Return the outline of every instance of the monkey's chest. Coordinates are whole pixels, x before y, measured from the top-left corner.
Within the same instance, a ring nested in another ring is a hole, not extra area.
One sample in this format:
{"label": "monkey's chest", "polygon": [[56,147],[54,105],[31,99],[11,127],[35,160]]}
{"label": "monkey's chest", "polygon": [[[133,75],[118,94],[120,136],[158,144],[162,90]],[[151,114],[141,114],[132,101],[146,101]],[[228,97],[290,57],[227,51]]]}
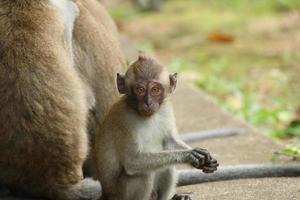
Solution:
{"label": "monkey's chest", "polygon": [[164,143],[165,139],[167,136],[167,130],[165,126],[161,123],[158,121],[151,121],[151,122],[140,124],[137,139],[137,143],[141,152],[157,152],[163,150]]}
{"label": "monkey's chest", "polygon": [[139,149],[143,152],[157,152],[163,150],[163,144],[162,139],[161,139],[157,137],[154,137],[150,138],[146,138],[141,141],[139,145]]}

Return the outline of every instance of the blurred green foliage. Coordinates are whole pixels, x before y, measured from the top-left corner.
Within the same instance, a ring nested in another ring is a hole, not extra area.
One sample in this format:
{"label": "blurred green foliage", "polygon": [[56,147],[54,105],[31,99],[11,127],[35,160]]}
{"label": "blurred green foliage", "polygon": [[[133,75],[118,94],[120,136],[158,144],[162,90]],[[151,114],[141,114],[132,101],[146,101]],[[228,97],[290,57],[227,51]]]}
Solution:
{"label": "blurred green foliage", "polygon": [[[141,12],[135,8],[127,1],[110,9],[113,16],[123,30],[142,44],[143,49],[154,52],[167,62],[172,70],[190,72],[197,74],[195,82],[201,88],[213,96],[217,102],[231,112],[239,116],[273,138],[279,138],[300,137],[300,127],[290,127],[289,124],[295,116],[295,111],[300,105],[300,95],[295,88],[300,88],[299,80],[300,50],[300,45],[295,41],[299,40],[300,30],[299,22],[300,18],[294,13],[299,13],[300,7],[300,0],[212,0],[171,0],[166,2],[161,13]],[[222,35],[227,35],[232,39],[229,41],[214,41],[210,39],[213,32]],[[282,154],[286,154],[290,150],[299,150],[298,140]]]}
{"label": "blurred green foliage", "polygon": [[294,160],[299,159],[300,159],[300,141],[298,140],[295,141],[291,144],[287,145],[287,147],[281,151],[279,152],[274,152],[272,158],[273,161],[277,160],[280,156],[285,156],[293,158]]}

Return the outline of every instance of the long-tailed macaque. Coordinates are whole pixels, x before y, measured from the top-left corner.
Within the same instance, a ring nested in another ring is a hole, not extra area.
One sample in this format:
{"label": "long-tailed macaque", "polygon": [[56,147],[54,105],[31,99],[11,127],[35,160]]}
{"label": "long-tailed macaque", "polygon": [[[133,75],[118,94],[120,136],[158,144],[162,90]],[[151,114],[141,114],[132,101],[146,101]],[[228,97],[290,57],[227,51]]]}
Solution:
{"label": "long-tailed macaque", "polygon": [[16,195],[66,200],[87,199],[98,199],[101,194],[100,186],[98,182],[88,179],[83,180],[82,166],[87,157],[89,149],[88,130],[92,133],[104,114],[118,96],[114,81],[115,72],[122,71],[125,63],[119,45],[116,29],[110,18],[101,6],[96,0],[0,0],[0,6],[0,168],[0,183],[5,184]]}
{"label": "long-tailed macaque", "polygon": [[125,76],[118,74],[117,79],[117,84],[119,92],[124,95],[121,99],[115,103],[107,116],[104,119],[96,136],[94,150],[94,157],[96,161],[98,176],[103,188],[104,199],[113,200],[149,200],[153,194],[158,200],[181,199],[191,199],[187,196],[181,196],[174,193],[177,181],[174,165],[186,163],[191,165],[199,169],[206,173],[213,173],[217,168],[218,164],[216,160],[211,157],[208,151],[200,148],[193,149],[179,139],[176,127],[171,104],[168,100],[169,95],[175,90],[177,79],[175,74],[170,75],[166,69],[152,58],[141,54],[136,62],[130,66]]}
{"label": "long-tailed macaque", "polygon": [[[116,73],[124,70],[125,62],[119,46],[116,27],[101,5],[95,0],[0,0],[0,183],[6,185],[16,195],[66,200],[71,199],[97,199],[101,194],[100,185],[95,181],[88,179],[83,179],[81,168],[87,157],[89,146],[88,139],[93,140],[93,134],[105,114],[118,96],[114,81]],[[89,175],[93,171],[88,161],[85,167],[85,173]],[[7,191],[3,190],[6,196]]]}

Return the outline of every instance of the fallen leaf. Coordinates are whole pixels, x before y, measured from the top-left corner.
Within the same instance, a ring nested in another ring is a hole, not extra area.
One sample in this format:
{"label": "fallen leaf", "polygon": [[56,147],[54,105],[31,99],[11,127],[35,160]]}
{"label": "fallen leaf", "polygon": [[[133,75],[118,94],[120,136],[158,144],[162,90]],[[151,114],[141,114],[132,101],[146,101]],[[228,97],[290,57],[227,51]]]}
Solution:
{"label": "fallen leaf", "polygon": [[223,33],[219,32],[213,32],[209,34],[208,39],[213,42],[224,43],[230,43],[234,42],[235,38],[233,35]]}

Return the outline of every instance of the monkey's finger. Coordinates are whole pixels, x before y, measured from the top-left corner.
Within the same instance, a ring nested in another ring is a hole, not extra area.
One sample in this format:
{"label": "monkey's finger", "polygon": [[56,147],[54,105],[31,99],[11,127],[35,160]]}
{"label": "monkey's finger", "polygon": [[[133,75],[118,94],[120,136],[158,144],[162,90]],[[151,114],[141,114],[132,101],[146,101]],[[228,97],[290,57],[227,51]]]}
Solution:
{"label": "monkey's finger", "polygon": [[211,164],[207,165],[207,167],[211,167],[216,168],[220,165],[217,163],[213,163],[215,164]]}
{"label": "monkey's finger", "polygon": [[192,198],[190,196],[186,195],[185,197],[184,195],[184,200],[192,200]]}
{"label": "monkey's finger", "polygon": [[212,173],[216,171],[217,170],[214,170],[210,169],[212,170],[205,169],[204,171],[203,169],[203,173]]}
{"label": "monkey's finger", "polygon": [[205,167],[207,166],[203,167],[203,172],[206,173],[212,173],[218,169],[215,167]]}
{"label": "monkey's finger", "polygon": [[219,162],[215,159],[213,157],[210,161],[210,163],[217,163]]}
{"label": "monkey's finger", "polygon": [[174,195],[175,196],[171,199],[174,200],[192,200],[190,196],[186,195],[176,195],[178,194]]}
{"label": "monkey's finger", "polygon": [[212,159],[208,166],[211,167],[218,167],[219,165],[219,164],[216,159]]}
{"label": "monkey's finger", "polygon": [[203,167],[201,166],[205,165],[205,157],[197,152],[194,152],[193,150],[192,155],[193,156],[197,159],[197,160],[199,164],[200,165],[196,168]]}
{"label": "monkey's finger", "polygon": [[203,169],[198,166],[200,166],[199,162],[200,161],[196,159],[194,160],[193,160],[191,164],[194,168],[201,169]]}
{"label": "monkey's finger", "polygon": [[203,170],[203,173],[210,174],[208,173],[213,173],[215,171],[213,170]]}
{"label": "monkey's finger", "polygon": [[203,169],[208,170],[215,170],[213,171],[217,170],[217,167],[211,166],[204,166]]}
{"label": "monkey's finger", "polygon": [[190,196],[186,195],[183,195],[183,197],[182,195],[180,199],[183,200],[192,200]]}
{"label": "monkey's finger", "polygon": [[199,161],[197,157],[192,153],[194,152],[191,152],[189,156],[189,160],[190,164],[196,168],[197,168],[198,164],[199,166]]}
{"label": "monkey's finger", "polygon": [[208,150],[200,148],[197,148],[194,150],[200,154],[204,155],[205,157],[205,162],[209,162],[212,158]]}
{"label": "monkey's finger", "polygon": [[192,156],[196,157],[196,159],[201,160],[201,163],[205,164],[205,156],[201,154],[197,153],[199,152],[193,151],[192,152]]}

